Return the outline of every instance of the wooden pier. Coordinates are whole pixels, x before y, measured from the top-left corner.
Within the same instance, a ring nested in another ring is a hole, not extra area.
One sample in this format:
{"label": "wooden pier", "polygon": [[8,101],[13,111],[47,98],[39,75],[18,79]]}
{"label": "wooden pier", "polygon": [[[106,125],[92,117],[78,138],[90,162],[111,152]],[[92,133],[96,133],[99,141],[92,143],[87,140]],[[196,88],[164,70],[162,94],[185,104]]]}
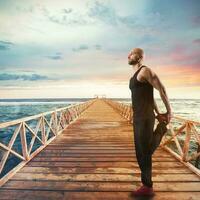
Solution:
{"label": "wooden pier", "polygon": [[[141,186],[139,165],[138,167],[133,140],[133,126],[124,118],[120,114],[117,110],[101,99],[96,99],[81,115],[50,143],[19,170],[6,182],[0,187],[0,199],[42,199],[92,200],[105,199],[124,200],[130,200],[135,198],[130,196],[130,192]],[[159,147],[155,152],[153,156],[153,175],[154,189],[156,193],[155,200],[200,200],[200,177],[192,171],[185,165],[163,148]]]}

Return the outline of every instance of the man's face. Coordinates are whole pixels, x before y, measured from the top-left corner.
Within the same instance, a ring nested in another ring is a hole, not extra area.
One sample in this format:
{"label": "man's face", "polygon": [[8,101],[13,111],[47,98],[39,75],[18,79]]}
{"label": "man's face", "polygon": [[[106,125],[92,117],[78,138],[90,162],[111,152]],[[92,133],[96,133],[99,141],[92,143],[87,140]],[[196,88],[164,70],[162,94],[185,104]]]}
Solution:
{"label": "man's face", "polygon": [[137,52],[137,51],[132,50],[129,54],[128,57],[128,64],[130,65],[134,65],[138,63],[140,59],[140,57]]}

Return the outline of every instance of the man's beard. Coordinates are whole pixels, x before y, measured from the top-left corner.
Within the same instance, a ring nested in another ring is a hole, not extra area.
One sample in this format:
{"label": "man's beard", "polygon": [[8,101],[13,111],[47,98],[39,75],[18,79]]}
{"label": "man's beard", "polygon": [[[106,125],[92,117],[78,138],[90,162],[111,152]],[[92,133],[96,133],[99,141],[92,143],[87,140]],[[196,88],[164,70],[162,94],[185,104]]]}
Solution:
{"label": "man's beard", "polygon": [[134,65],[138,64],[138,60],[131,60],[127,63],[129,63],[129,65]]}

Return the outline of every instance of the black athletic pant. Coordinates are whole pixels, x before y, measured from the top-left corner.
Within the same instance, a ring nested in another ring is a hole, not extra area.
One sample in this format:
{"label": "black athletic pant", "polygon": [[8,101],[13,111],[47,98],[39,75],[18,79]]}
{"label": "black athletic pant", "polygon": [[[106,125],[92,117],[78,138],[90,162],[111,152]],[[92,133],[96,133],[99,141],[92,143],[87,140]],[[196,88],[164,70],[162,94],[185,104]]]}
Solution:
{"label": "black athletic pant", "polygon": [[149,187],[153,187],[152,176],[152,155],[155,150],[159,145],[163,135],[163,129],[160,129],[160,123],[157,127],[155,131],[154,130],[155,116],[153,116],[146,119],[139,119],[138,121],[137,117],[134,117],[133,123],[134,133],[134,139],[136,155],[137,159],[141,172],[141,180],[143,184]]}

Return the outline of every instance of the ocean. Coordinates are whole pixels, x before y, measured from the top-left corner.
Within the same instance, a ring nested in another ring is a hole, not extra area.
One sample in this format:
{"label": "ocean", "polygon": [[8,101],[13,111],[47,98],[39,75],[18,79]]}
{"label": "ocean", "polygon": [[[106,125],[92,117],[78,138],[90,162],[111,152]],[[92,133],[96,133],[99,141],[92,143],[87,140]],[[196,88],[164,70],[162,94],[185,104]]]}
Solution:
{"label": "ocean", "polygon": [[[62,99],[0,99],[0,123],[6,122],[38,114],[44,112],[55,110],[55,109],[72,105],[72,104],[84,102],[90,100],[90,98],[64,98]],[[200,99],[170,99],[170,103],[172,108],[173,115],[200,122]],[[12,154],[10,154],[8,160],[4,169],[0,175],[0,178],[5,175],[8,171],[18,164],[21,160],[17,158]],[[12,128],[7,129],[0,129],[0,141],[5,144],[9,142],[13,132]],[[127,98],[111,98],[114,100],[127,104],[131,104],[131,99]],[[160,112],[165,112],[165,107],[161,100],[162,99],[156,99]],[[13,148],[14,148],[21,152],[20,145],[20,138],[18,138],[14,144]],[[192,143],[191,150],[196,152],[197,147],[196,143]],[[4,152],[0,149],[0,162],[3,157]],[[31,138],[27,138],[27,140],[31,141]],[[37,146],[34,147],[37,148]],[[191,163],[194,164],[194,162]]]}
{"label": "ocean", "polygon": [[59,108],[69,106],[76,103],[80,103],[89,100],[89,98],[83,98],[85,99],[79,98],[70,98],[64,99],[66,98],[61,98],[59,99],[0,99],[0,123],[9,121],[26,117],[38,114],[43,112],[55,110],[57,108]]}
{"label": "ocean", "polygon": [[[75,103],[84,102],[90,99],[91,98],[64,98],[60,99],[0,99],[0,123],[9,121],[29,116],[39,114],[39,113],[53,110],[57,108],[65,107]],[[172,111],[175,116],[179,116],[188,119],[196,121],[200,121],[200,99],[170,99],[170,104],[172,108]],[[162,99],[156,99],[156,101],[161,112],[165,112],[165,107],[161,100]],[[131,103],[131,99],[127,98],[110,98],[124,103],[129,104]]]}

